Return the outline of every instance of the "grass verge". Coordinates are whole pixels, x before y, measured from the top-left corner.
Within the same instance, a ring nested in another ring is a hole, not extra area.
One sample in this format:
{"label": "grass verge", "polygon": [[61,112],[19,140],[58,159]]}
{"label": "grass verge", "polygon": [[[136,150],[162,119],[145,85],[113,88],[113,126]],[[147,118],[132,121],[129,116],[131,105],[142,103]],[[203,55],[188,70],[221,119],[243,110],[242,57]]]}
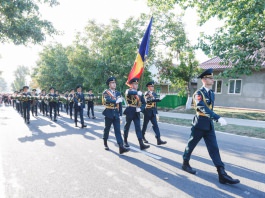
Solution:
{"label": "grass verge", "polygon": [[[265,139],[265,132],[264,128],[254,127],[240,126],[231,124],[224,126],[220,126],[219,124],[215,123],[215,130],[229,133],[234,134],[247,136],[251,137],[255,137]],[[184,126],[191,126],[191,120],[185,119],[172,118],[164,117],[160,116],[159,121],[161,122],[179,125]]]}
{"label": "grass verge", "polygon": [[[222,117],[234,118],[245,119],[256,120],[265,121],[265,112],[264,110],[256,111],[258,110],[245,109],[229,108],[219,107],[215,107],[214,110],[214,112]],[[195,110],[194,109],[190,109],[186,110],[184,106],[182,106],[175,109],[171,109],[161,108],[158,110],[164,111],[180,113],[195,114]]]}

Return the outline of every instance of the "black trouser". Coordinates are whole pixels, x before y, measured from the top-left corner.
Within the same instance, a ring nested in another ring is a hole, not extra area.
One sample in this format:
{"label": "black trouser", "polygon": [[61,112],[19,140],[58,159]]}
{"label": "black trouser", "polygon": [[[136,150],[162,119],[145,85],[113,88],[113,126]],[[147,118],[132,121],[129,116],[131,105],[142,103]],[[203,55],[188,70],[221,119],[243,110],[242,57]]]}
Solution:
{"label": "black trouser", "polygon": [[142,128],[142,135],[144,136],[147,129],[147,127],[150,120],[152,124],[152,127],[156,135],[155,137],[158,138],[160,138],[160,132],[157,121],[156,114],[154,114],[152,113],[151,115],[146,112],[144,115],[144,120]]}
{"label": "black trouser", "polygon": [[21,115],[23,116],[23,103],[24,102],[20,101],[19,106]]}
{"label": "black trouser", "polygon": [[23,115],[25,123],[27,121],[29,121],[30,117],[30,102],[29,101],[25,101],[25,103],[24,101],[22,107],[23,105]]}
{"label": "black trouser", "polygon": [[135,112],[133,118],[128,118],[130,117],[126,116],[126,123],[124,127],[124,137],[127,138],[128,138],[128,135],[130,127],[132,121],[134,122],[136,134],[138,139],[142,139],[142,134],[140,124],[140,114],[139,112]]}
{"label": "black trouser", "polygon": [[32,116],[33,114],[34,116],[34,112],[36,117],[37,115],[37,107],[38,105],[36,101],[35,102],[34,101],[31,107]]}
{"label": "black trouser", "polygon": [[70,117],[72,117],[73,111],[73,102],[70,102],[69,105],[69,112],[70,110],[69,114],[70,112]]}
{"label": "black trouser", "polygon": [[193,126],[191,129],[190,139],[189,137],[188,143],[186,147],[183,155],[183,159],[189,161],[190,159],[190,157],[194,149],[200,140],[203,138],[205,142],[208,152],[213,162],[216,167],[224,167],[224,165],[221,159],[218,146],[214,129],[207,131],[198,129]]}
{"label": "black trouser", "polygon": [[82,125],[84,125],[83,112],[83,108],[79,106],[77,107],[75,107],[74,110],[74,115],[75,119],[74,117],[76,124],[77,122],[77,115],[79,111],[80,116],[80,120]]}
{"label": "black trouser", "polygon": [[105,126],[104,130],[103,139],[106,139],[107,140],[109,136],[109,132],[112,124],[113,124],[115,137],[116,137],[116,140],[119,145],[123,145],[123,140],[121,135],[120,124],[120,118],[118,117],[113,117],[112,119],[107,117],[105,117]]}
{"label": "black trouser", "polygon": [[48,109],[47,105],[43,100],[41,103],[41,111],[43,114],[44,116],[46,114],[47,116]]}
{"label": "black trouser", "polygon": [[87,116],[90,117],[90,109],[93,117],[94,117],[94,104],[90,102],[88,102],[87,107]]}
{"label": "black trouser", "polygon": [[68,101],[64,104],[64,106],[66,110],[67,116],[68,114],[69,105]]}
{"label": "black trouser", "polygon": [[57,115],[57,106],[58,106],[57,102],[49,102],[50,113],[50,117],[52,120],[52,110],[54,110],[54,119],[56,119]]}

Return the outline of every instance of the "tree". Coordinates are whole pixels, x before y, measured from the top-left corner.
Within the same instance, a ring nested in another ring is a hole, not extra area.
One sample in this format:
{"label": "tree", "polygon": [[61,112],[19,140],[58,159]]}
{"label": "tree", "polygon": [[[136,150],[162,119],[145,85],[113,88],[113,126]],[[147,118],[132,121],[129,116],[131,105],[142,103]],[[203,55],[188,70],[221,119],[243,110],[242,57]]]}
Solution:
{"label": "tree", "polygon": [[186,95],[191,98],[191,83],[192,79],[196,78],[196,77],[199,72],[198,65],[198,61],[196,61],[194,52],[191,48],[189,51],[181,52],[179,58],[179,63],[175,65],[173,63],[172,65],[172,60],[168,59],[163,59],[163,56],[159,61],[158,60],[156,65],[159,69],[160,75],[162,79],[170,80],[173,86],[177,87],[180,95]]}
{"label": "tree", "polygon": [[51,6],[54,6],[58,4],[57,0],[26,0],[28,1],[22,0],[2,0],[0,4],[0,43],[12,42],[15,44],[22,44],[24,45],[30,43],[40,43],[45,40],[46,34],[51,35],[57,33],[51,22],[46,20],[42,20],[39,11],[39,5],[35,2],[42,3],[47,3]]}
{"label": "tree", "polygon": [[14,91],[22,89],[22,87],[26,85],[26,78],[29,74],[29,68],[25,66],[19,66],[14,72],[15,79],[13,83],[11,85],[13,91]]}
{"label": "tree", "polygon": [[7,84],[4,78],[0,76],[0,92],[2,92],[6,91],[7,87]]}
{"label": "tree", "polygon": [[247,0],[233,1],[229,0],[217,1],[212,1],[204,0],[200,1],[192,0],[187,1],[185,0],[167,0],[163,1],[155,0],[148,0],[148,4],[155,7],[160,10],[168,10],[173,9],[176,4],[180,4],[184,8],[191,7],[195,7],[199,14],[200,18],[200,23],[201,25],[210,19],[214,17],[224,21],[224,26],[217,30],[213,36],[202,34],[198,47],[199,47],[207,54],[211,56],[218,56],[223,60],[223,64],[234,66],[230,69],[228,69],[222,74],[227,77],[231,75],[235,77],[242,74],[250,75],[255,70],[259,70],[263,64],[265,66],[265,48],[264,44],[265,40],[265,19],[264,15],[265,9],[265,1],[261,0]]}
{"label": "tree", "polygon": [[76,87],[77,84],[82,84],[83,80],[84,79],[75,77],[69,72],[68,67],[69,59],[68,61],[67,51],[68,49],[64,47],[60,44],[53,44],[55,45],[50,45],[46,46],[40,54],[40,57],[37,63],[36,67],[34,67],[32,75],[33,82],[34,82],[39,85],[42,89],[48,89],[52,86],[54,86],[56,90],[65,91]]}
{"label": "tree", "polygon": [[[123,92],[126,88],[125,82],[132,67],[137,53],[138,47],[147,25],[144,22],[148,21],[146,17],[145,20],[129,18],[121,27],[118,20],[111,20],[110,25],[97,24],[94,20],[89,21],[83,33],[78,34],[75,43],[71,46],[71,50],[69,50],[69,66],[70,72],[74,75],[83,77],[85,86],[92,88],[97,92],[102,92],[106,87],[105,82],[108,77],[113,76],[117,77],[117,89]],[[144,73],[145,79],[140,83],[144,83],[150,79],[150,72],[146,69]],[[148,69],[148,63],[144,66]]]}

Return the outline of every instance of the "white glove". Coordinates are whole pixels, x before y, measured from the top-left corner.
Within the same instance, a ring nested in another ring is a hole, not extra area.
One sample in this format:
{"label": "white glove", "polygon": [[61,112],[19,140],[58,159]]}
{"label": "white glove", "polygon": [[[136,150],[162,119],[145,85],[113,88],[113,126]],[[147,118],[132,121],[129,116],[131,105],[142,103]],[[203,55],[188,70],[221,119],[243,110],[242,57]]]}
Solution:
{"label": "white glove", "polygon": [[218,119],[218,123],[219,122],[221,126],[223,126],[227,125],[227,123],[225,119],[221,117],[221,118]]}
{"label": "white glove", "polygon": [[161,94],[160,96],[160,100],[162,100],[166,95],[165,94]]}
{"label": "white glove", "polygon": [[142,92],[140,90],[139,92],[138,90],[137,95],[142,96]]}
{"label": "white glove", "polygon": [[122,98],[118,98],[116,101],[116,103],[118,103],[122,102]]}
{"label": "white glove", "polygon": [[119,117],[122,122],[122,116],[119,116]]}
{"label": "white glove", "polygon": [[141,108],[137,107],[136,110],[136,112],[141,112]]}

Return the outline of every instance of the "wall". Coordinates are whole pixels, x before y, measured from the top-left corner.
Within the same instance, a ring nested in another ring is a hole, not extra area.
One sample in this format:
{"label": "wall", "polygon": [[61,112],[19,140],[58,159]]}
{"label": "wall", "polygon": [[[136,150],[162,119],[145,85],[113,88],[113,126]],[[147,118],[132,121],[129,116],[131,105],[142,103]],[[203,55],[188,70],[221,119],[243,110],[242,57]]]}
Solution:
{"label": "wall", "polygon": [[[265,109],[265,82],[264,84],[265,78],[265,71],[264,69],[262,70],[254,73],[250,76],[242,76],[237,79],[242,79],[242,81],[241,94],[229,94],[228,91],[228,85],[229,79],[223,79],[222,88],[222,93],[218,94],[216,94],[215,105],[218,106],[234,107],[245,108],[261,109]],[[201,81],[199,79],[198,83],[198,87],[201,87],[202,85]]]}

